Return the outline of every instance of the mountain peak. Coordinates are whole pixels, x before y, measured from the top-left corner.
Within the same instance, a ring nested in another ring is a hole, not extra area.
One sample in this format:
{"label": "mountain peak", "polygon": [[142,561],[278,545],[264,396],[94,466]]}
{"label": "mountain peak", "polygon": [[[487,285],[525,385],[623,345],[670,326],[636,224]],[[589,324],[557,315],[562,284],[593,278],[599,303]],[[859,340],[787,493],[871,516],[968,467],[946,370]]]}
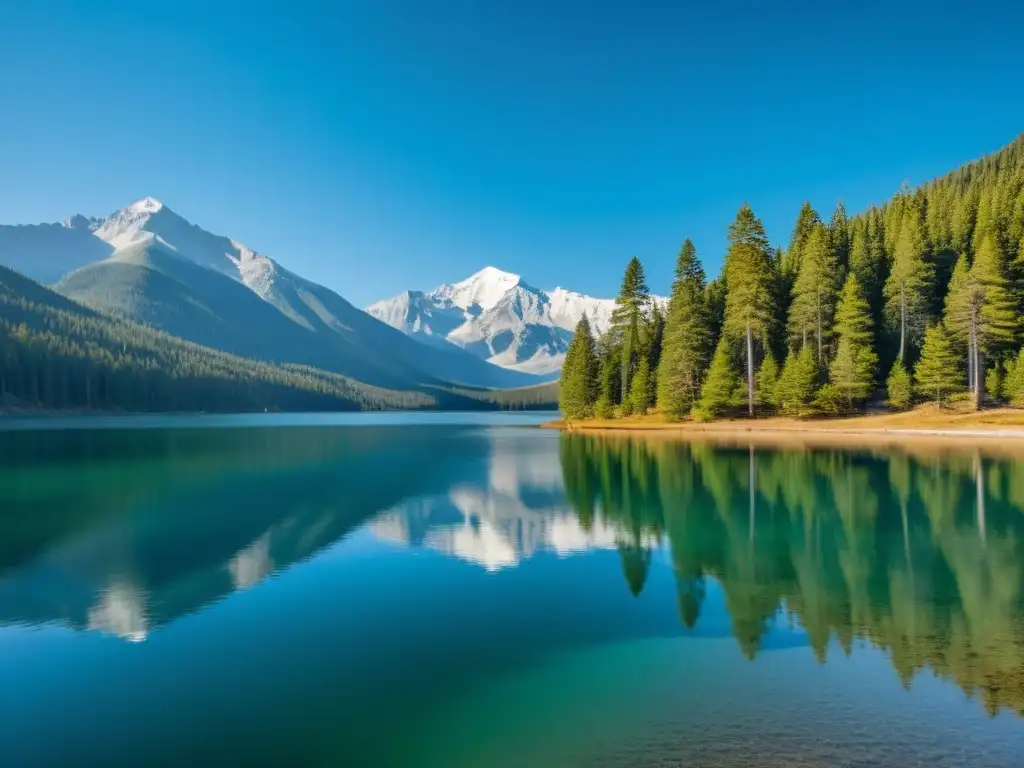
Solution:
{"label": "mountain peak", "polygon": [[164,204],[159,200],[151,196],[147,196],[132,203],[127,209],[134,213],[154,213],[158,212],[164,208]]}
{"label": "mountain peak", "polygon": [[483,311],[492,308],[511,290],[521,283],[520,276],[489,266],[480,270],[469,277],[456,283],[443,285],[429,294],[434,298],[444,301],[465,310],[476,307]]}
{"label": "mountain peak", "polygon": [[485,281],[490,283],[497,282],[514,284],[521,280],[520,276],[500,269],[493,266],[486,266],[468,278],[464,283]]}

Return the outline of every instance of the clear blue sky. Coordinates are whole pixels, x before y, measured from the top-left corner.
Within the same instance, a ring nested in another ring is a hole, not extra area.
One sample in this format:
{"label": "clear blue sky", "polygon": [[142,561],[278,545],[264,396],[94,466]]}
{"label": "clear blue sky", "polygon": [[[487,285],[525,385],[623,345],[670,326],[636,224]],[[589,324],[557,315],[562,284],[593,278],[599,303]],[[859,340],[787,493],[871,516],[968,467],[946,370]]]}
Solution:
{"label": "clear blue sky", "polygon": [[904,178],[915,184],[1001,146],[1024,130],[1024,3],[931,4],[738,2],[693,10],[667,0],[619,2],[385,0],[381,2],[122,2],[4,3],[0,22],[0,223],[53,221],[74,213],[103,214],[150,194],[207,229],[236,237],[361,305],[408,287],[428,288],[493,263],[543,287],[561,285],[598,295],[613,295],[629,256],[643,259],[652,289],[667,291],[679,243],[690,235],[712,275],[721,263],[726,225],[745,199],[763,219],[774,242],[785,244],[801,202],[808,198],[828,215],[840,196],[853,212],[890,195]]}

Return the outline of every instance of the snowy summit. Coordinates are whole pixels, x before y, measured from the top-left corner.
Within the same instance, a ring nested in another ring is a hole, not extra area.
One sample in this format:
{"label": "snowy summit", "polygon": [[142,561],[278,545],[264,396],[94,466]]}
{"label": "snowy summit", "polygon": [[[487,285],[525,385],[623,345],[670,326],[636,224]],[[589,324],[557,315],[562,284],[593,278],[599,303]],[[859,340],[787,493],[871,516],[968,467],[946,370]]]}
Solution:
{"label": "snowy summit", "polygon": [[164,207],[162,202],[152,197],[143,197],[132,204],[126,209],[138,213],[155,213],[159,211]]}
{"label": "snowy summit", "polygon": [[[596,298],[561,288],[545,291],[532,287],[518,275],[489,266],[461,281],[442,285],[429,292],[408,291],[370,306],[367,311],[376,318],[426,343],[434,345],[449,343],[462,347],[493,363],[504,367],[547,376],[557,376],[574,329],[585,313],[597,333],[605,331],[610,323],[615,300]],[[657,303],[664,304],[666,300],[655,296]]]}

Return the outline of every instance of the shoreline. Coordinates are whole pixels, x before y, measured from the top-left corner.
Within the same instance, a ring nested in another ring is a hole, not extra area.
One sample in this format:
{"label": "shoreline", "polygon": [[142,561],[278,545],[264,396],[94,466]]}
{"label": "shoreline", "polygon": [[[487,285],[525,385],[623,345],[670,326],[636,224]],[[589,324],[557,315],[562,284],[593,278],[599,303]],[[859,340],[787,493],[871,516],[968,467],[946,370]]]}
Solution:
{"label": "shoreline", "polygon": [[949,445],[961,442],[992,445],[1001,440],[1008,449],[1024,451],[1024,410],[1004,408],[973,412],[942,412],[930,406],[906,412],[865,415],[844,418],[807,420],[777,417],[758,419],[731,419],[702,423],[687,421],[667,422],[656,416],[634,417],[612,420],[591,420],[569,424],[563,420],[546,421],[541,427],[571,433],[656,437],[680,440],[712,440],[747,444],[751,442],[780,443],[876,444],[927,443]]}

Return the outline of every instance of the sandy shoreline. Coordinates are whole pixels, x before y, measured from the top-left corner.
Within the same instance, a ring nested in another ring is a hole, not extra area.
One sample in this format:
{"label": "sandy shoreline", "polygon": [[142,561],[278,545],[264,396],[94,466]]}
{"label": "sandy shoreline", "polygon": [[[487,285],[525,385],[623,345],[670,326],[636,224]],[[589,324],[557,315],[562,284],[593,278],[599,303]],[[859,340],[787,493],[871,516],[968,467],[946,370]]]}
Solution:
{"label": "sandy shoreline", "polygon": [[784,418],[734,419],[706,423],[682,422],[666,422],[655,416],[614,420],[576,422],[570,425],[561,419],[542,424],[543,428],[582,433],[601,433],[689,440],[707,440],[747,445],[754,443],[791,443],[839,445],[912,443],[951,447],[959,443],[1000,447],[1024,453],[1024,410],[1002,409],[963,413],[939,411],[926,407],[911,412],[804,421]]}

